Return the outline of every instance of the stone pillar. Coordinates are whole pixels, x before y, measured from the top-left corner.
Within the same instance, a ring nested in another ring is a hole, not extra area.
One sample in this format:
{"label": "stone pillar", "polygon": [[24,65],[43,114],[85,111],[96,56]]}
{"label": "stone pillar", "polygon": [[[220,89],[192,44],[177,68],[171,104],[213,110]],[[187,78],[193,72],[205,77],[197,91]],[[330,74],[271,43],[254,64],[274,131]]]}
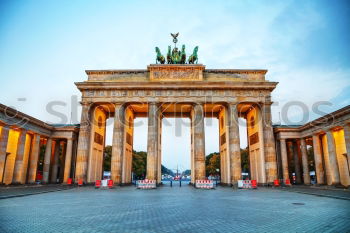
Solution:
{"label": "stone pillar", "polygon": [[35,183],[36,176],[37,172],[37,167],[39,154],[40,146],[40,135],[36,134],[33,137],[31,148],[29,163],[29,170],[28,179],[28,183]]}
{"label": "stone pillar", "polygon": [[314,158],[315,162],[316,174],[317,184],[324,184],[324,170],[323,165],[320,139],[318,135],[314,135],[312,136],[313,140],[313,144]]}
{"label": "stone pillar", "polygon": [[5,162],[7,155],[7,146],[9,134],[9,130],[8,126],[3,126],[1,130],[0,139],[0,182],[2,182],[3,178],[3,176],[5,168]]}
{"label": "stone pillar", "polygon": [[63,183],[67,183],[68,179],[69,178],[70,178],[71,163],[72,157],[72,147],[73,143],[72,138],[68,138],[67,141],[66,150],[65,161],[64,170],[64,174]]}
{"label": "stone pillar", "polygon": [[288,162],[287,149],[286,145],[286,141],[285,139],[281,139],[280,141],[281,153],[282,167],[283,179],[285,184],[286,182],[286,180],[289,179],[289,175]]}
{"label": "stone pillar", "polygon": [[15,184],[23,184],[23,177],[24,157],[25,149],[26,135],[27,131],[23,129],[21,129],[20,132],[18,143],[16,156],[14,170],[13,178],[12,183]]}
{"label": "stone pillar", "polygon": [[114,105],[116,106],[115,107],[114,125],[113,132],[112,146],[111,169],[111,178],[115,184],[121,184],[122,180],[122,168],[123,162],[124,146],[125,116],[125,107],[122,103],[118,103]]}
{"label": "stone pillar", "polygon": [[50,163],[51,158],[52,142],[52,138],[48,138],[46,143],[45,154],[44,161],[43,174],[43,178],[42,182],[44,183],[48,183],[49,179]]}
{"label": "stone pillar", "polygon": [[264,103],[261,109],[262,113],[263,125],[263,136],[264,144],[265,162],[265,166],[266,172],[267,182],[271,184],[276,178],[277,180],[277,164],[275,146],[275,142],[273,132],[271,117],[271,103],[267,104],[268,103]]}
{"label": "stone pillar", "polygon": [[335,185],[340,183],[340,178],[338,164],[336,154],[334,139],[332,133],[332,131],[328,130],[326,133],[327,139],[327,143],[329,160],[330,168],[330,172],[332,179],[332,185]]}
{"label": "stone pillar", "polygon": [[346,148],[346,153],[347,155],[348,167],[350,171],[350,125],[345,125],[343,126],[344,132],[344,136]]}
{"label": "stone pillar", "polygon": [[84,183],[85,181],[86,183],[87,174],[87,170],[89,153],[90,137],[90,104],[85,102],[82,102],[82,111],[80,127],[79,131],[78,146],[77,150],[75,178],[75,179],[77,183],[79,179],[82,179]]}
{"label": "stone pillar", "polygon": [[294,166],[295,174],[296,178],[296,182],[297,184],[301,184],[301,176],[300,163],[298,153],[298,145],[297,141],[293,141],[292,146],[293,150]]}
{"label": "stone pillar", "polygon": [[60,140],[56,140],[56,141],[54,149],[54,156],[51,175],[51,183],[57,183],[58,168],[59,162],[60,143]]}
{"label": "stone pillar", "polygon": [[160,183],[161,183],[162,179],[161,166],[162,159],[161,161],[161,139],[162,135],[161,137],[162,131],[162,118],[163,117],[159,116],[158,129],[158,142],[157,146],[158,150],[158,168],[157,166],[158,173],[158,177],[157,182]]}
{"label": "stone pillar", "polygon": [[157,180],[158,160],[158,124],[159,119],[158,112],[158,108],[157,104],[152,102],[153,103],[149,103],[148,108],[148,129],[147,150],[147,172],[146,170],[147,179],[152,180]]}
{"label": "stone pillar", "polygon": [[195,177],[195,181],[198,180],[202,180],[206,178],[205,169],[205,141],[204,120],[204,109],[202,104],[196,103],[193,107],[193,136],[194,142],[193,140],[194,146],[194,161]]}
{"label": "stone pillar", "polygon": [[306,143],[305,138],[301,138],[300,143],[301,141],[301,150],[302,158],[303,176],[304,184],[308,184],[307,185],[311,183],[310,180],[310,174],[308,164],[308,159]]}
{"label": "stone pillar", "polygon": [[228,134],[230,160],[230,164],[231,184],[235,185],[239,182],[237,181],[242,179],[241,162],[240,141],[239,133],[238,116],[237,108],[237,104],[230,104],[232,103],[228,104],[228,120],[229,125]]}

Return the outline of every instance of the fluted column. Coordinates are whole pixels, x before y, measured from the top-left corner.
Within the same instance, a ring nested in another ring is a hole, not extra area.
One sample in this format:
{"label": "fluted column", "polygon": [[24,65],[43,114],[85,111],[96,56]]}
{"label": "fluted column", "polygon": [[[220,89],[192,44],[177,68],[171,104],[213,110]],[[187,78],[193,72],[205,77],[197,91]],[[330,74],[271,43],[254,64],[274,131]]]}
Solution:
{"label": "fluted column", "polygon": [[116,106],[115,107],[114,125],[113,132],[112,147],[111,168],[111,178],[115,184],[120,184],[122,181],[122,167],[123,163],[124,145],[125,125],[124,127],[125,121],[125,107],[122,103],[118,103],[114,105]]}
{"label": "fluted column", "polygon": [[33,137],[31,148],[30,156],[29,161],[29,168],[28,179],[28,183],[34,183],[36,178],[37,170],[38,159],[39,155],[40,143],[40,135],[36,134]]}
{"label": "fluted column", "polygon": [[193,107],[193,136],[194,142],[193,140],[194,146],[194,162],[195,176],[195,180],[202,180],[206,178],[205,169],[205,139],[204,118],[204,109],[203,104],[196,103]]}
{"label": "fluted column", "polygon": [[324,172],[323,161],[322,156],[320,139],[318,135],[314,135],[312,136],[313,140],[313,147],[315,163],[316,172],[317,184],[324,184]]}
{"label": "fluted column", "polygon": [[49,179],[50,163],[51,158],[52,142],[52,138],[48,138],[46,144],[44,160],[43,174],[43,178],[42,182],[44,183],[48,183]]}
{"label": "fluted column", "polygon": [[344,136],[346,147],[347,157],[348,167],[350,170],[350,125],[345,125],[343,126],[344,132]]}
{"label": "fluted column", "polygon": [[146,170],[147,179],[152,180],[157,180],[158,160],[158,124],[159,119],[158,112],[158,108],[157,104],[152,102],[153,103],[149,103],[148,108],[148,129],[147,150],[147,172]]}
{"label": "fluted column", "polygon": [[274,180],[277,179],[277,164],[275,146],[275,142],[273,132],[271,117],[271,103],[264,103],[261,109],[262,113],[263,125],[263,135],[264,145],[265,161],[265,165],[267,181],[269,183],[273,183]]}
{"label": "fluted column", "polygon": [[64,174],[63,183],[67,183],[68,179],[69,178],[70,178],[71,163],[72,157],[72,148],[73,142],[72,138],[68,138],[67,140],[66,149],[65,161],[64,170]]}
{"label": "fluted column", "polygon": [[238,118],[237,105],[235,104],[230,104],[232,103],[228,104],[228,110],[229,132],[228,136],[229,142],[229,147],[230,167],[231,181],[232,185],[235,185],[239,182],[237,181],[242,179],[241,163],[240,142],[239,131]]}
{"label": "fluted column", "polygon": [[91,132],[90,131],[90,104],[85,102],[82,102],[82,111],[80,127],[79,132],[78,144],[76,162],[76,167],[75,178],[77,183],[79,179],[81,179],[85,182],[86,182],[87,174],[88,160],[89,154],[90,136]]}
{"label": "fluted column", "polygon": [[60,140],[56,140],[55,146],[54,149],[54,155],[51,176],[51,183],[56,183],[57,181],[58,168],[59,162],[60,143]]}
{"label": "fluted column", "polygon": [[301,141],[301,150],[302,158],[303,176],[304,184],[310,184],[310,174],[308,164],[308,159],[306,143],[305,138],[301,138],[300,143]]}
{"label": "fluted column", "polygon": [[13,177],[12,183],[15,184],[23,184],[24,182],[23,175],[24,159],[25,147],[26,139],[26,135],[27,131],[21,128],[20,133],[17,148],[16,158],[15,163]]}
{"label": "fluted column", "polygon": [[280,141],[281,153],[282,166],[283,178],[285,184],[286,182],[286,180],[289,179],[288,161],[287,152],[286,141],[285,139],[281,139]]}
{"label": "fluted column", "polygon": [[5,162],[7,154],[6,153],[9,134],[9,130],[10,130],[8,126],[3,126],[1,130],[0,139],[0,183],[3,179],[3,176],[5,168]]}
{"label": "fluted column", "polygon": [[335,145],[333,136],[332,131],[331,132],[330,130],[326,132],[327,140],[327,144],[329,160],[330,170],[331,178],[332,176],[332,181],[330,182],[332,185],[339,184],[340,182],[340,178],[338,164],[336,154]]}
{"label": "fluted column", "polygon": [[297,141],[293,141],[292,144],[293,151],[294,163],[295,174],[296,178],[296,182],[297,184],[301,184],[301,173],[299,157],[298,152],[298,148],[299,150],[298,146]]}

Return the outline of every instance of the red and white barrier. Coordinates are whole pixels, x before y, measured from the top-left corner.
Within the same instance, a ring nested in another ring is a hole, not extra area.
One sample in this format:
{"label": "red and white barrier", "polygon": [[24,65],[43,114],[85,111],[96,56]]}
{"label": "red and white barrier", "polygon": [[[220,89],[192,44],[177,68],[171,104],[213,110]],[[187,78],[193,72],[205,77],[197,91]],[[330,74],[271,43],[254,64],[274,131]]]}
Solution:
{"label": "red and white barrier", "polygon": [[243,189],[250,189],[254,188],[255,189],[257,188],[257,184],[256,180],[238,180],[238,188]]}
{"label": "red and white barrier", "polygon": [[156,180],[150,180],[146,179],[144,180],[138,180],[137,183],[137,188],[140,189],[155,189],[156,187]]}
{"label": "red and white barrier", "polygon": [[214,189],[214,182],[211,180],[196,180],[195,186],[196,188],[205,189]]}

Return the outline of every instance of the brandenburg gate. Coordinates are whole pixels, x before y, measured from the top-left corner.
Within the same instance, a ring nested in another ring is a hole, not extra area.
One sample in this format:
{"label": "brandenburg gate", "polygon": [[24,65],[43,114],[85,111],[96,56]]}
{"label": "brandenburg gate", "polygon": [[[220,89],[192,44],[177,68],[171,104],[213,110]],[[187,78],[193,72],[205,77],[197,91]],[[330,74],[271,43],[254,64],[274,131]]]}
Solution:
{"label": "brandenburg gate", "polygon": [[82,111],[77,150],[75,181],[81,179],[86,183],[92,183],[101,178],[106,129],[106,119],[114,117],[111,166],[111,178],[115,184],[126,184],[131,183],[133,138],[133,122],[136,117],[148,117],[147,162],[146,178],[161,183],[161,146],[162,118],[171,117],[187,117],[191,119],[191,183],[205,179],[205,136],[204,117],[213,117],[219,119],[219,138],[221,166],[221,183],[234,186],[238,180],[242,179],[240,145],[240,135],[238,121],[239,117],[246,118],[251,170],[251,178],[257,180],[259,184],[272,183],[277,177],[277,166],[274,136],[271,120],[271,93],[278,83],[265,80],[266,70],[206,69],[203,64],[189,64],[152,64],[143,70],[87,70],[88,81],[74,83],[82,93]]}
{"label": "brandenburg gate", "polygon": [[[239,118],[245,118],[249,156],[249,179],[256,180],[259,185],[270,184],[279,180],[285,185],[296,184],[339,185],[350,187],[350,105],[314,120],[304,125],[284,125],[272,126],[271,117],[271,93],[278,83],[265,80],[266,70],[206,69],[204,65],[198,63],[198,45],[194,48],[193,53],[186,59],[185,45],[180,49],[176,47],[178,33],[172,35],[175,45],[172,51],[169,45],[166,57],[161,54],[160,49],[156,47],[156,64],[149,65],[147,69],[119,70],[87,70],[87,81],[75,83],[82,94],[82,112],[80,124],[48,124],[0,103],[0,180],[1,184],[50,183],[69,183],[73,178],[76,183],[92,183],[102,178],[106,132],[106,121],[110,118],[114,118],[111,165],[111,178],[115,185],[132,184],[132,161],[133,153],[134,121],[136,117],[148,117],[147,161],[146,178],[161,184],[161,167],[162,119],[169,117],[191,118],[191,183],[206,179],[205,164],[205,134],[204,117],[218,118],[219,126],[220,176],[221,184],[235,186],[242,177],[239,123]],[[40,150],[45,149],[44,154]]]}

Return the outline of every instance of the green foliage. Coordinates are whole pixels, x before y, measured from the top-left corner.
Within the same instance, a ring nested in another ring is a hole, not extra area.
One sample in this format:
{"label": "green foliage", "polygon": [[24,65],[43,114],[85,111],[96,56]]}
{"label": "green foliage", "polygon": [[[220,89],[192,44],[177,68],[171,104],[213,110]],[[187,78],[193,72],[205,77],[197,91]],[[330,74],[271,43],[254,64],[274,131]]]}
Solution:
{"label": "green foliage", "polygon": [[308,147],[307,150],[308,161],[309,171],[315,171],[314,153],[314,151],[312,147]]}
{"label": "green foliage", "polygon": [[139,152],[133,151],[132,166],[132,170],[137,180],[138,179],[144,179],[146,174],[147,162],[147,152],[141,151]]}
{"label": "green foliage", "polygon": [[112,146],[108,145],[105,148],[104,152],[104,156],[103,167],[104,171],[111,171],[111,162],[112,150]]}
{"label": "green foliage", "polygon": [[219,171],[216,169],[220,169],[220,155],[218,152],[214,152],[216,153],[212,153],[206,156],[206,162],[205,160],[206,169],[206,176],[208,177],[210,175],[218,175],[220,174],[220,170]]}
{"label": "green foliage", "polygon": [[182,175],[189,176],[191,175],[191,171],[192,170],[188,169],[184,171],[183,170]]}
{"label": "green foliage", "polygon": [[242,172],[249,172],[250,168],[249,163],[250,165],[249,158],[249,152],[247,147],[246,149],[242,149],[240,150],[241,154],[241,160],[242,168]]}
{"label": "green foliage", "polygon": [[175,176],[174,172],[163,165],[161,165],[161,173],[163,174],[172,175],[170,176]]}

